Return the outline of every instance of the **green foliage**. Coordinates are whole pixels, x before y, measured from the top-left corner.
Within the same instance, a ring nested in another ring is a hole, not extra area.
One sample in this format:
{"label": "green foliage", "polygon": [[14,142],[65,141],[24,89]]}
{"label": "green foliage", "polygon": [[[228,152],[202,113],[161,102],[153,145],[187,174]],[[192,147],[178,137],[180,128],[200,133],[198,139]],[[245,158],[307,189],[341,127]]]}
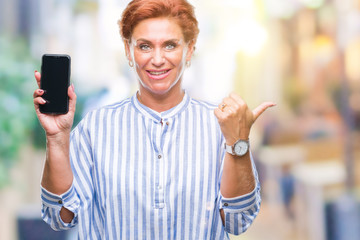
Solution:
{"label": "green foliage", "polygon": [[29,140],[31,129],[33,128],[36,116],[34,112],[32,96],[33,90],[37,87],[33,76],[33,72],[39,64],[31,58],[26,41],[19,39],[11,39],[0,36],[0,113],[0,189],[8,180],[9,169],[17,158],[20,147]]}

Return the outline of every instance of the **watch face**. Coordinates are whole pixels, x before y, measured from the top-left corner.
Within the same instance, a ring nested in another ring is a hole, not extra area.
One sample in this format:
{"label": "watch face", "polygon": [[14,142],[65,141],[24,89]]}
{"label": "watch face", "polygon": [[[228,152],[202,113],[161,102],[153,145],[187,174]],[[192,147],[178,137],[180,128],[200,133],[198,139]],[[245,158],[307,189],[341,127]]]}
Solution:
{"label": "watch face", "polygon": [[245,155],[247,153],[248,149],[248,143],[245,141],[240,141],[236,143],[234,149],[236,155],[241,156]]}

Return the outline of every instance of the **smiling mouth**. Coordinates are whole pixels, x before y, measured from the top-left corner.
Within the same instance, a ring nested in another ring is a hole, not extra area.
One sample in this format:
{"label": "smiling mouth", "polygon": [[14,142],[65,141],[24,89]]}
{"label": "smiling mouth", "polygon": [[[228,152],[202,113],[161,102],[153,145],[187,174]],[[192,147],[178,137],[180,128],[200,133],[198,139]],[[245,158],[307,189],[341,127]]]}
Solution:
{"label": "smiling mouth", "polygon": [[165,70],[161,71],[146,71],[152,75],[154,75],[158,76],[164,74],[165,74],[171,70]]}
{"label": "smiling mouth", "polygon": [[167,70],[156,71],[152,70],[146,70],[146,72],[150,79],[157,80],[161,80],[166,78],[170,73],[171,69],[167,69]]}

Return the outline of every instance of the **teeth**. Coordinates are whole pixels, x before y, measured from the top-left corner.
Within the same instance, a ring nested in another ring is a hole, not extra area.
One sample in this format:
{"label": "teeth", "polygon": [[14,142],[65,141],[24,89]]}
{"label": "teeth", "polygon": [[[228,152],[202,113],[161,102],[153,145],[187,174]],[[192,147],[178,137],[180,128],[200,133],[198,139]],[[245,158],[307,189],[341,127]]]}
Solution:
{"label": "teeth", "polygon": [[166,71],[157,72],[149,71],[150,74],[155,75],[160,75],[165,73],[168,71],[164,70]]}

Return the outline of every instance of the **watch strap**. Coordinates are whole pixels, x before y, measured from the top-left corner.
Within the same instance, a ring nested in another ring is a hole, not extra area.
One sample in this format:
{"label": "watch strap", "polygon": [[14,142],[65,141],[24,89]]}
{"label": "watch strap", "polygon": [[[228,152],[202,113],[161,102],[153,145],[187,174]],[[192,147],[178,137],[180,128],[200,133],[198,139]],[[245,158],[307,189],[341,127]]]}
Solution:
{"label": "watch strap", "polygon": [[225,141],[224,145],[226,152],[227,152],[233,155],[235,154],[233,150],[234,148],[234,146],[227,145]]}

